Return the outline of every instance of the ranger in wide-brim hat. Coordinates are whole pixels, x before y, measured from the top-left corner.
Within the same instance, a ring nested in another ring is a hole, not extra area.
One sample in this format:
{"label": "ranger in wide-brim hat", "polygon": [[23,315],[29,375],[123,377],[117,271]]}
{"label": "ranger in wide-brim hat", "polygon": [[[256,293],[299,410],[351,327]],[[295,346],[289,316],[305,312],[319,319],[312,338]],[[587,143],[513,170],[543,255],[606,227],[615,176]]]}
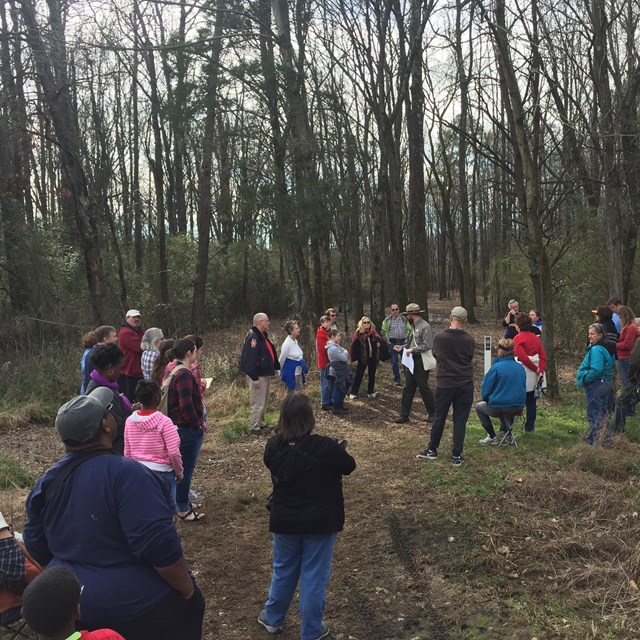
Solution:
{"label": "ranger in wide-brim hat", "polygon": [[421,314],[425,313],[425,310],[420,309],[420,305],[419,305],[415,303],[409,303],[406,307],[406,308],[405,312],[401,312],[406,316],[406,315],[415,314]]}

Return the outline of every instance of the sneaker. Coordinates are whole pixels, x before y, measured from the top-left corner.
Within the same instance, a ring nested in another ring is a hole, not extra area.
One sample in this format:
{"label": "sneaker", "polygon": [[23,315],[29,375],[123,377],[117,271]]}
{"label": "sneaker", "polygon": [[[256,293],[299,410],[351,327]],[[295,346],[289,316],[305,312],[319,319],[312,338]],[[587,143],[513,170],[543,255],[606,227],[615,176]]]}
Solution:
{"label": "sneaker", "polygon": [[438,455],[437,450],[429,448],[421,452],[417,455],[418,458],[427,459],[437,459]]}
{"label": "sneaker", "polygon": [[368,394],[368,398],[374,398],[378,395],[375,392],[373,393]]}
{"label": "sneaker", "polygon": [[203,494],[198,492],[194,490],[190,490],[189,495],[189,499],[190,501],[197,502],[203,500],[204,496]]}
{"label": "sneaker", "polygon": [[394,420],[394,423],[399,424],[409,423],[409,418],[406,416],[401,416]]}
{"label": "sneaker", "polygon": [[349,394],[349,398],[352,400],[357,398],[357,395],[353,394]]}
{"label": "sneaker", "polygon": [[453,466],[460,466],[462,465],[464,461],[462,457],[463,456],[453,456],[452,458]]}
{"label": "sneaker", "polygon": [[282,632],[282,627],[276,627],[269,625],[266,619],[266,614],[264,610],[262,610],[257,619],[258,623],[262,625],[266,629],[268,633],[272,634],[276,634]]}
{"label": "sneaker", "polygon": [[480,440],[479,439],[479,444],[484,445],[490,445],[497,444],[498,440],[498,436],[492,437],[488,434],[486,437]]}
{"label": "sneaker", "polygon": [[320,634],[317,638],[317,640],[320,640],[328,636],[330,632],[329,628],[327,624],[323,622],[321,627]]}

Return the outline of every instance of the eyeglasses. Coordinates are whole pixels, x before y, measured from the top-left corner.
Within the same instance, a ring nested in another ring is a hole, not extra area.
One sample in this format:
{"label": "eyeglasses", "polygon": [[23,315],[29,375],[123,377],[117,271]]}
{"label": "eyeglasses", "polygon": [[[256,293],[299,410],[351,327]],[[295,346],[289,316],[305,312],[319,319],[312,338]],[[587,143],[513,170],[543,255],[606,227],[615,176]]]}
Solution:
{"label": "eyeglasses", "polygon": [[333,313],[332,313],[328,315],[330,315],[330,317],[336,317],[337,314]]}
{"label": "eyeglasses", "polygon": [[399,308],[392,308],[391,311],[399,311]]}
{"label": "eyeglasses", "polygon": [[365,325],[369,325],[372,323],[369,321],[363,321],[363,324]]}

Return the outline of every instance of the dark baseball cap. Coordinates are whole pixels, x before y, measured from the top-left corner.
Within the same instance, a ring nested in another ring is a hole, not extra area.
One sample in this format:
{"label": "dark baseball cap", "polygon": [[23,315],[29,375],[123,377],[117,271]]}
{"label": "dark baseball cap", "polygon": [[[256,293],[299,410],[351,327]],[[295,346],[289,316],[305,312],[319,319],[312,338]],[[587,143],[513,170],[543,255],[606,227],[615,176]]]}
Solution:
{"label": "dark baseball cap", "polygon": [[66,444],[77,445],[84,444],[91,441],[97,435],[106,411],[113,401],[113,391],[106,387],[98,387],[88,395],[75,397],[60,407],[56,417],[55,426],[62,442]]}

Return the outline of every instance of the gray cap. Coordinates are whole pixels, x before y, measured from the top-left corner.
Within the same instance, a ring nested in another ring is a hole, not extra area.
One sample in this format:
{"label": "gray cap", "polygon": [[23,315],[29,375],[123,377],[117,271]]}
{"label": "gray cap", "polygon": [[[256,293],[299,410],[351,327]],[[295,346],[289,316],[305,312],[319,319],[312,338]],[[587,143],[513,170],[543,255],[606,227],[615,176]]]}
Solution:
{"label": "gray cap", "polygon": [[452,310],[451,312],[451,316],[465,322],[467,321],[467,313],[466,309],[461,306],[455,306]]}
{"label": "gray cap", "polygon": [[106,410],[113,401],[114,395],[112,390],[106,387],[98,387],[88,395],[75,397],[60,407],[56,417],[55,426],[62,442],[66,444],[78,445],[90,442],[98,433]]}

